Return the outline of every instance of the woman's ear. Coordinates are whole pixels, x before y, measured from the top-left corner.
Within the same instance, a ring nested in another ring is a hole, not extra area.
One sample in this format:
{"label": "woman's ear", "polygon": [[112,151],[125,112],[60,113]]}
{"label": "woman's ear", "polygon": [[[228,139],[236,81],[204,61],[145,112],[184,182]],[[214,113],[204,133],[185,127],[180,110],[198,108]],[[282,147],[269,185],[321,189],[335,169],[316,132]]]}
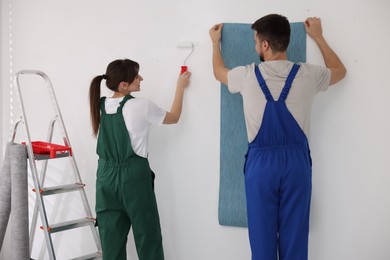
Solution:
{"label": "woman's ear", "polygon": [[129,84],[126,82],[122,81],[121,83],[120,81],[118,88],[119,92],[122,90],[127,90],[127,88]]}

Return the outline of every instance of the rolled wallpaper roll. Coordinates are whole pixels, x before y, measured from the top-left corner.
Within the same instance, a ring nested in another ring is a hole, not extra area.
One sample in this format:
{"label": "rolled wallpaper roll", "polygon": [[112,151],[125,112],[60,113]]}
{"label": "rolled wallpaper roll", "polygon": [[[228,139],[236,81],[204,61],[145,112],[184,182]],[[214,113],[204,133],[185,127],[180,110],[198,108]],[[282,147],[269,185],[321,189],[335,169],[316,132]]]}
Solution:
{"label": "rolled wallpaper roll", "polygon": [[12,143],[8,143],[6,149],[3,165],[0,174],[0,190],[1,194],[0,199],[0,250],[2,247],[10,215],[11,213],[11,255],[13,260],[30,259],[29,254],[29,234],[28,227],[29,223],[28,214],[28,194],[27,159],[26,146],[21,144]]}
{"label": "rolled wallpaper roll", "polygon": [[12,144],[9,157],[11,172],[11,246],[12,258],[13,260],[30,259],[29,244],[29,235],[28,200],[28,188],[27,165],[27,159],[26,146],[19,144]]}
{"label": "rolled wallpaper roll", "polygon": [[0,173],[0,191],[2,194],[0,197],[0,250],[2,247],[10,214],[11,206],[11,177],[10,168],[9,151],[11,146],[10,142],[6,148],[3,164]]}

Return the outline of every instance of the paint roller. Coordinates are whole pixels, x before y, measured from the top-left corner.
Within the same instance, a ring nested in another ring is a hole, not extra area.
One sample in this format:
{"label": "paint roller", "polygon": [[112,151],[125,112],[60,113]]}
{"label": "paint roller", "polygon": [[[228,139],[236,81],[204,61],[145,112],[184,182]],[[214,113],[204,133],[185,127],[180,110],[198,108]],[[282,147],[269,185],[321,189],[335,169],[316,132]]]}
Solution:
{"label": "paint roller", "polygon": [[190,49],[191,47],[191,51],[184,61],[183,65],[181,67],[181,73],[182,73],[186,72],[188,67],[186,66],[186,62],[193,52],[194,50],[194,44],[191,42],[182,42],[180,43],[179,43],[177,47],[179,48],[186,49]]}

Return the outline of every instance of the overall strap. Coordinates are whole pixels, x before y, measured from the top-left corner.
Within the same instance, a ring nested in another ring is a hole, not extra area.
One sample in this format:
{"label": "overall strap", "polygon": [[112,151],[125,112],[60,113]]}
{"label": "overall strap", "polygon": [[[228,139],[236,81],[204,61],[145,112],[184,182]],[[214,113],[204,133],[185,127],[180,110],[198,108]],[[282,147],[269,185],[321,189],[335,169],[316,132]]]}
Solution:
{"label": "overall strap", "polygon": [[268,88],[262,75],[261,74],[259,69],[257,65],[255,65],[255,72],[257,79],[258,82],[265,96],[267,101],[274,101],[274,100]]}
{"label": "overall strap", "polygon": [[118,106],[117,112],[121,112],[125,103],[130,99],[133,98],[135,98],[129,94],[130,95],[126,95],[120,103],[119,108]]}
{"label": "overall strap", "polygon": [[300,65],[296,64],[294,64],[286,80],[285,85],[282,91],[278,100],[283,101],[285,101],[289,92],[293,81],[300,67]]}

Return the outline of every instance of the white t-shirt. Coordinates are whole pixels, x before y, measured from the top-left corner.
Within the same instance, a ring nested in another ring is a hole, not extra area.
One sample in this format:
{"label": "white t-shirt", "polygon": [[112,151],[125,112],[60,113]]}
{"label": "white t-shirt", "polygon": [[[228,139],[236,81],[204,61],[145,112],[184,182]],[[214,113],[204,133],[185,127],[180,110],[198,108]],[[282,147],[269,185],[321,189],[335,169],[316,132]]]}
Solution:
{"label": "white t-shirt", "polygon": [[[304,63],[299,63],[301,66],[293,82],[286,100],[287,107],[304,132],[308,137],[310,130],[310,115],[313,102],[315,96],[318,92],[327,90],[330,83],[331,71],[321,66]],[[228,72],[228,88],[231,93],[241,93],[243,100],[243,106],[247,132],[248,136],[248,141],[252,142],[256,136],[260,128],[266,103],[266,99],[260,87],[255,74],[254,69],[255,64],[244,66],[240,66],[233,69]],[[278,100],[280,94],[283,88],[288,75],[293,65],[290,61],[279,60],[277,61],[268,61],[260,63],[259,68],[262,75],[274,99]]]}
{"label": "white t-shirt", "polygon": [[[152,102],[145,98],[141,97],[129,99],[125,104],[122,111],[124,119],[130,138],[132,147],[134,152],[138,155],[142,157],[147,158],[148,154],[148,141],[149,129],[151,124],[161,125],[162,124],[166,114],[166,111],[162,109]],[[107,114],[112,114],[116,113],[121,101],[123,100],[123,97],[117,98],[111,98],[107,97],[105,100],[105,109]]]}

